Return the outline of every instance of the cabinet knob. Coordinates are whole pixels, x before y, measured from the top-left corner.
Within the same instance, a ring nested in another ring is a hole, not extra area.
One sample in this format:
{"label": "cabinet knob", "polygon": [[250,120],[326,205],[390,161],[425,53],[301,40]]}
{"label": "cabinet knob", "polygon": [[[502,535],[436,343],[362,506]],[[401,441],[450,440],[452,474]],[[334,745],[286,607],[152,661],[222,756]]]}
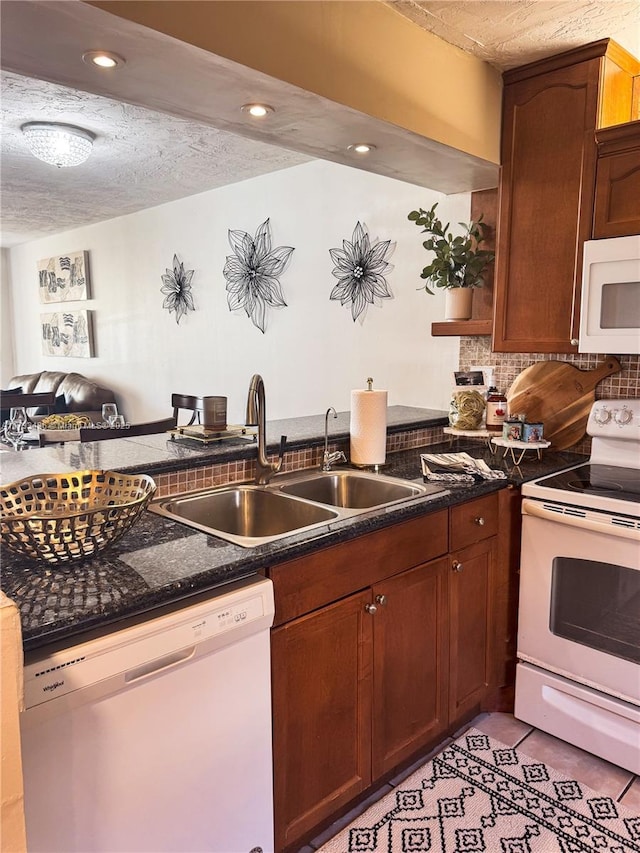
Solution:
{"label": "cabinet knob", "polygon": [[386,596],[384,594],[380,594],[376,596],[375,601],[381,606],[385,606],[387,602]]}
{"label": "cabinet knob", "polygon": [[374,603],[369,603],[365,605],[365,611],[370,614],[372,615],[376,613],[377,611],[377,607]]}
{"label": "cabinet knob", "polygon": [[463,565],[460,561],[454,560],[452,564],[452,569],[454,572],[458,572],[458,573],[463,571]]}
{"label": "cabinet knob", "polygon": [[485,522],[485,521],[484,517],[479,516],[481,517],[476,517],[474,520],[475,523],[480,526],[484,526]]}
{"label": "cabinet knob", "polygon": [[573,346],[577,346],[579,344],[579,340],[576,338],[571,338],[570,340],[570,344]]}

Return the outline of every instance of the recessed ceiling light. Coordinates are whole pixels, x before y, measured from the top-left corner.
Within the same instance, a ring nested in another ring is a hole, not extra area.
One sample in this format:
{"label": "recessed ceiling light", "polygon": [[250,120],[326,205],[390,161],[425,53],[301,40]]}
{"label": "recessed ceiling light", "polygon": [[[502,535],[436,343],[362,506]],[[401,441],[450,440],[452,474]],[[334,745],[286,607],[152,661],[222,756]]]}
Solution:
{"label": "recessed ceiling light", "polygon": [[259,118],[265,117],[268,114],[274,112],[274,108],[266,104],[254,103],[248,103],[250,104],[245,104],[241,107],[241,111],[249,113],[252,117]]}
{"label": "recessed ceiling light", "polygon": [[110,51],[104,51],[94,50],[83,53],[82,59],[85,63],[92,64],[105,69],[110,69],[125,64],[126,60],[120,56]]}
{"label": "recessed ceiling light", "polygon": [[374,150],[375,150],[376,146],[372,144],[366,143],[358,143],[356,144],[352,144],[348,146],[348,150],[357,154],[367,154]]}

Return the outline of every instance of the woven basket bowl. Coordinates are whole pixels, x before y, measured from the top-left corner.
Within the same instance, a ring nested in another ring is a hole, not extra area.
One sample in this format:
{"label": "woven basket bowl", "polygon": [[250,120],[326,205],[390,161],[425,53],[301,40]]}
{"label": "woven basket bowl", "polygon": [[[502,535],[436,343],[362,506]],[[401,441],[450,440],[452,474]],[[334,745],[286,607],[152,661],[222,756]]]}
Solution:
{"label": "woven basket bowl", "polygon": [[112,544],[130,528],[155,492],[155,482],[148,475],[128,475],[102,470],[88,470],[61,474],[41,474],[0,487],[0,538],[14,552],[51,563],[67,562],[90,557]]}

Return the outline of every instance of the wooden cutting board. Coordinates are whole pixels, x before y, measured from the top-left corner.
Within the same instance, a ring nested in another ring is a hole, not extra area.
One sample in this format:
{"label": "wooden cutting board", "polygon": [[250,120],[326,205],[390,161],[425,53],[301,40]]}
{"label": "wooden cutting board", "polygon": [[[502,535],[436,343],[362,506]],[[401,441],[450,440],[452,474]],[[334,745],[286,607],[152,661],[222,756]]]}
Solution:
{"label": "wooden cutting board", "polygon": [[525,369],[516,377],[507,394],[509,415],[526,414],[528,422],[542,422],[544,426],[544,439],[550,441],[553,448],[559,450],[569,448],[584,437],[590,410],[595,398],[595,386],[604,378],[620,371],[621,367],[618,360],[611,356],[595,369],[584,371],[567,362],[551,361],[539,362]]}

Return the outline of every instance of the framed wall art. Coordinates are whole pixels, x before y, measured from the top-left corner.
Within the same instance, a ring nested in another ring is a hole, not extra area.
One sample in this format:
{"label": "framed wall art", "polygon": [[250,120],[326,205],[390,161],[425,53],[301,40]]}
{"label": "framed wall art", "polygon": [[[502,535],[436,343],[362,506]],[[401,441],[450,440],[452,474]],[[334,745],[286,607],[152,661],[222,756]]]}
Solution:
{"label": "framed wall art", "polygon": [[40,315],[41,327],[42,351],[45,356],[90,358],[94,356],[92,311],[80,310],[78,311],[59,312]]}
{"label": "framed wall art", "polygon": [[52,257],[38,261],[40,303],[46,303],[85,300],[90,297],[90,290],[88,256],[88,251],[79,251],[73,253]]}

